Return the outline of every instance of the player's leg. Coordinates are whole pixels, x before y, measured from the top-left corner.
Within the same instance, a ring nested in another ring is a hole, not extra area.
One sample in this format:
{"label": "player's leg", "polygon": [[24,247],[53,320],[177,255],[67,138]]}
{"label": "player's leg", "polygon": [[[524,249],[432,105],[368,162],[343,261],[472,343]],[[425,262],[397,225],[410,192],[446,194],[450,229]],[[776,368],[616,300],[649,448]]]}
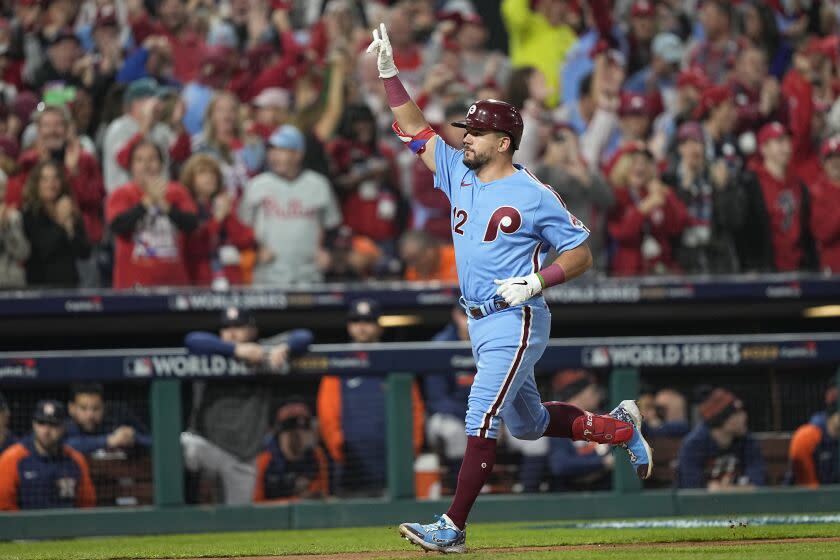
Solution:
{"label": "player's leg", "polygon": [[631,400],[624,400],[608,415],[601,415],[588,412],[568,403],[558,402],[547,402],[542,404],[548,413],[549,419],[544,435],[550,437],[563,437],[578,441],[587,441],[617,445],[625,449],[640,478],[646,479],[650,476],[653,466],[652,450],[641,433],[641,415],[635,402]]}
{"label": "player's leg", "polygon": [[447,513],[431,524],[405,523],[400,526],[400,531],[407,539],[427,550],[446,552],[462,552],[465,548],[465,528],[468,515],[477,497],[493,469],[496,457],[496,439],[500,425],[499,414],[509,396],[517,392],[543,351],[547,342],[549,316],[546,309],[536,314],[530,305],[497,313],[478,320],[469,320],[470,336],[478,366],[478,371],[470,392],[466,422],[467,446],[459,473],[454,499]]}
{"label": "player's leg", "polygon": [[220,471],[225,495],[225,505],[242,505],[252,503],[253,499],[256,480],[256,460],[248,461],[241,461],[236,457],[231,455],[225,459],[220,467]]}
{"label": "player's leg", "polygon": [[471,335],[476,330],[485,330],[478,339],[477,350],[480,365],[469,397],[466,427],[468,446],[458,479],[455,498],[447,514],[458,527],[464,527],[470,510],[493,468],[496,456],[496,442],[503,412],[524,384],[533,382],[533,366],[541,356],[547,343],[550,324],[550,315],[546,308],[537,306],[524,306],[489,316],[475,322]]}
{"label": "player's leg", "polygon": [[[567,438],[578,441],[582,440],[623,446],[641,479],[650,477],[653,464],[652,451],[641,433],[641,415],[633,400],[622,401],[609,415],[601,415],[588,412],[568,403],[558,402],[542,402],[534,378],[533,365],[542,353],[541,349],[535,359],[524,364],[530,367],[530,371],[521,371],[514,396],[508,399],[500,414],[512,435],[518,439],[533,440],[543,436]],[[540,328],[541,324],[538,319],[534,321],[534,328]]]}

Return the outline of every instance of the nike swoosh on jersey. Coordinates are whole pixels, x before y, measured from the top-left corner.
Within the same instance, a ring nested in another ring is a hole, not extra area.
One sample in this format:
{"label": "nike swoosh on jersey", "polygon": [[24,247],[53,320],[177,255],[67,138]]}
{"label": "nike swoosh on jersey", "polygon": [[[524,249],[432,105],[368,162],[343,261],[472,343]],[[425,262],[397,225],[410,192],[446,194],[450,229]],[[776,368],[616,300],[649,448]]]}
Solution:
{"label": "nike swoosh on jersey", "polygon": [[462,180],[460,184],[461,187],[470,186],[472,186],[472,183],[470,182],[465,182]]}

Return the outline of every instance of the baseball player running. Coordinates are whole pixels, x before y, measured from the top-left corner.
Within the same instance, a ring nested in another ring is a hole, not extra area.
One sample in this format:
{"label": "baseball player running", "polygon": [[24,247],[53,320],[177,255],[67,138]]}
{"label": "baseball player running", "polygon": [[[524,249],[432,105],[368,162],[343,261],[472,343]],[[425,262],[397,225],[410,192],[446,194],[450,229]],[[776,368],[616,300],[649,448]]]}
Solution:
{"label": "baseball player running", "polygon": [[[501,419],[516,438],[532,440],[548,435],[624,446],[641,479],[649,478],[652,468],[652,451],[640,433],[641,415],[633,400],[625,400],[608,415],[597,415],[563,402],[542,402],[534,378],[534,367],[548,343],[551,315],[541,294],[543,289],[575,278],[591,267],[592,257],[586,242],[589,232],[583,224],[567,211],[559,195],[523,167],[511,162],[523,134],[523,121],[517,109],[508,103],[490,99],[478,101],[469,107],[465,120],[452,124],[465,129],[462,150],[451,147],[435,134],[400,82],[384,23],[379,26],[367,51],[377,57],[379,74],[396,121],[392,128],[435,175],[435,187],[443,191],[450,200],[453,237],[463,306],[466,312],[477,373],[470,393],[466,421],[467,447],[458,477],[454,500],[448,511],[431,524],[401,523],[399,532],[411,542],[428,551],[455,553],[465,552],[466,522],[469,512],[493,468],[496,456],[496,441]],[[554,262],[541,266],[551,247],[560,254]]]}

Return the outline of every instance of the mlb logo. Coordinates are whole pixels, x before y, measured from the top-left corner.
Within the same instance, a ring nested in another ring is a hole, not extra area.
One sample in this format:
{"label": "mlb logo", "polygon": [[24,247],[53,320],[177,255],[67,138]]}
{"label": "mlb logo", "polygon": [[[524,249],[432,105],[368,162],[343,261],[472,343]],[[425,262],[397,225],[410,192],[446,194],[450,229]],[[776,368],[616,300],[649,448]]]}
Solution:
{"label": "mlb logo", "polygon": [[124,369],[125,375],[129,377],[151,377],[153,373],[153,366],[150,358],[131,358],[125,360]]}
{"label": "mlb logo", "polygon": [[593,348],[584,348],[582,359],[584,366],[589,367],[605,367],[610,365],[610,359],[608,347],[595,347]]}

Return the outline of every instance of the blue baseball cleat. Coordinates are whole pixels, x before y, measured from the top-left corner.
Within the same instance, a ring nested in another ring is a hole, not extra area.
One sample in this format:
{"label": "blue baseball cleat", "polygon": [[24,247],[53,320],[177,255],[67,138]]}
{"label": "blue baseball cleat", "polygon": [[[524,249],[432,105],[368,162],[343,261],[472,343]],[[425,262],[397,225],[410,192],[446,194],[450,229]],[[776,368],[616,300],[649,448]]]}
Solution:
{"label": "blue baseball cleat", "polygon": [[458,529],[446,514],[436,517],[438,521],[425,525],[417,523],[404,523],[399,526],[400,534],[411,543],[419,546],[426,551],[432,551],[444,553],[464,553],[466,549],[465,544],[466,531]]}
{"label": "blue baseball cleat", "polygon": [[652,472],[653,464],[653,455],[652,450],[647,442],[641,434],[641,426],[642,416],[636,403],[632,400],[624,400],[614,409],[610,412],[609,416],[621,421],[632,424],[634,428],[633,435],[629,441],[620,444],[628,453],[631,463],[635,468],[638,475],[642,480],[649,478]]}

